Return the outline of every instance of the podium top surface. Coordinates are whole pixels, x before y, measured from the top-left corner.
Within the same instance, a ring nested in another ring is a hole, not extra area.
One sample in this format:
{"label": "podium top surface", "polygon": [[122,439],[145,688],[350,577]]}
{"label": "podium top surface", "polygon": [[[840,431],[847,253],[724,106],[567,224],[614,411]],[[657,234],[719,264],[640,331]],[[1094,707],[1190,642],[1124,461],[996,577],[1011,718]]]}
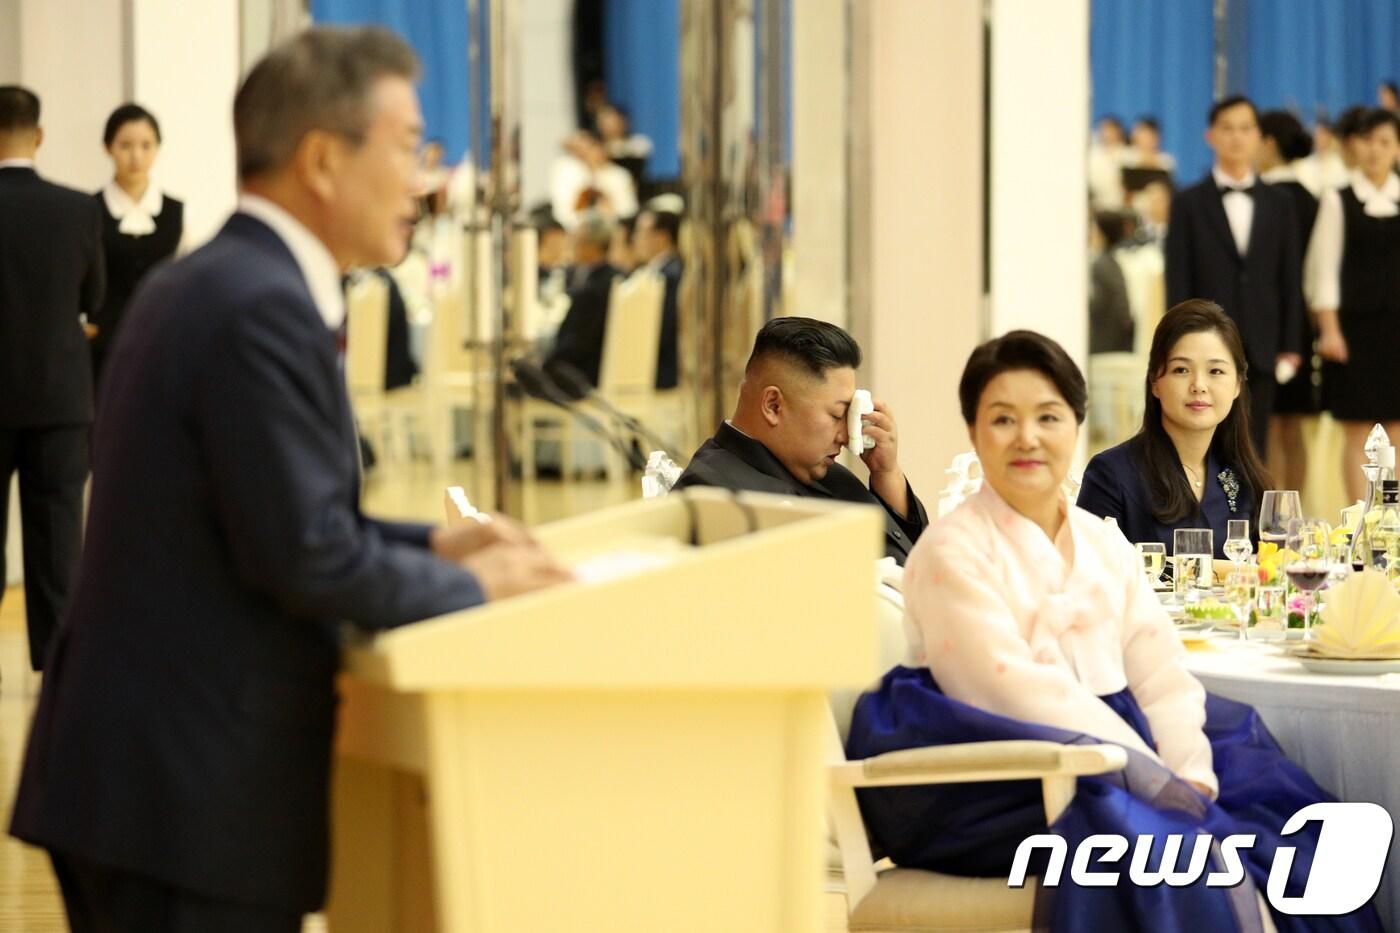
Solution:
{"label": "podium top surface", "polygon": [[346,653],[350,675],[404,692],[457,692],[487,690],[783,690],[866,686],[876,675],[874,561],[883,554],[883,517],[876,507],[698,487],[572,518],[535,529],[538,538],[576,568],[580,581],[476,607],[381,633]]}

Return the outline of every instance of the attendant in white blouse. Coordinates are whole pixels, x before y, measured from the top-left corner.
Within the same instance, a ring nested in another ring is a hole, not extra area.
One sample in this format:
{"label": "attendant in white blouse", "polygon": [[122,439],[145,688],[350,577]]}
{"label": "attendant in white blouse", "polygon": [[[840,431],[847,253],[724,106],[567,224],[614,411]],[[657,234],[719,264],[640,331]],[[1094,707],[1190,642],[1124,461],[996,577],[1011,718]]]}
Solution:
{"label": "attendant in white blouse", "polygon": [[1395,350],[1400,341],[1400,181],[1393,171],[1400,152],[1400,117],[1389,110],[1371,110],[1360,123],[1359,163],[1346,188],[1323,193],[1313,237],[1317,282],[1312,304],[1319,331],[1319,352],[1329,363],[1326,374],[1332,415],[1344,424],[1343,473],[1350,499],[1364,495],[1364,480],[1360,469],[1365,439],[1372,424],[1379,422],[1394,436],[1400,431],[1400,366],[1396,365]]}

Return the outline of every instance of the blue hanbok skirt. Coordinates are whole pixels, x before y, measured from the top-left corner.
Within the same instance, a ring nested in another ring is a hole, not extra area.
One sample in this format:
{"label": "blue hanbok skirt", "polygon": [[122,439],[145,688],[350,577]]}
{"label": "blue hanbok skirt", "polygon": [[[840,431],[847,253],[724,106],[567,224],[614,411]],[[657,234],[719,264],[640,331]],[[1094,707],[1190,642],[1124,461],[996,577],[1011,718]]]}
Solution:
{"label": "blue hanbok skirt", "polygon": [[[1028,836],[1049,832],[1066,838],[1069,854],[1057,888],[1039,887],[1034,927],[1056,931],[1259,931],[1256,890],[1263,893],[1278,845],[1297,848],[1286,896],[1301,896],[1321,829],[1316,822],[1285,838],[1278,834],[1288,818],[1308,804],[1334,800],[1300,767],[1287,759],[1252,707],[1207,694],[1205,727],[1221,791],[1213,803],[1147,756],[1129,750],[1129,766],[1121,772],[1079,778],[1075,799],[1053,825],[1047,829],[1040,781],[868,788],[859,790],[860,807],[875,849],[901,866],[975,877],[1007,877],[1017,848]],[[1099,743],[1096,737],[994,715],[945,696],[927,669],[895,667],[856,706],[847,744],[849,758],[863,758],[901,749],[976,741],[1029,739],[1082,744]],[[1216,847],[1208,871],[1188,886],[1139,888],[1127,880],[1135,837],[1151,834],[1155,841],[1148,869],[1158,869],[1168,833],[1185,836],[1178,863],[1184,867],[1196,837],[1203,832],[1220,840],[1231,834],[1254,834],[1254,847],[1239,851],[1247,873],[1243,883],[1233,888],[1206,886],[1207,873],[1225,870]],[[1105,860],[1094,863],[1093,871],[1120,871],[1120,883],[1109,888],[1074,885],[1069,868],[1077,844],[1089,836],[1106,833],[1124,836],[1131,846],[1117,864]],[[1383,928],[1370,904],[1347,915],[1303,918],[1271,911],[1278,931],[1378,931]],[[1147,719],[1128,689],[1102,699],[1155,749]],[[1039,874],[1046,863],[1044,856],[1031,861],[1032,874]]]}

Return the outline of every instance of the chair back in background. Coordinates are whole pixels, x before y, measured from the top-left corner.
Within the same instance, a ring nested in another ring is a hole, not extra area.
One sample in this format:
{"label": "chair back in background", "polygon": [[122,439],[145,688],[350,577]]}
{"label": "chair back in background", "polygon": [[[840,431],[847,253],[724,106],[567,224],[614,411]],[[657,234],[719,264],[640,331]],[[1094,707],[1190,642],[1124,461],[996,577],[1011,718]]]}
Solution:
{"label": "chair back in background", "polygon": [[383,393],[387,354],[386,350],[388,325],[388,287],[378,275],[363,275],[351,284],[347,294],[347,342],[346,371],[347,385],[352,396],[371,396]]}
{"label": "chair back in background", "polygon": [[628,399],[648,396],[654,391],[662,311],[665,291],[664,278],[658,274],[645,270],[614,283],[610,299],[601,365],[599,391],[606,398],[615,403]]}

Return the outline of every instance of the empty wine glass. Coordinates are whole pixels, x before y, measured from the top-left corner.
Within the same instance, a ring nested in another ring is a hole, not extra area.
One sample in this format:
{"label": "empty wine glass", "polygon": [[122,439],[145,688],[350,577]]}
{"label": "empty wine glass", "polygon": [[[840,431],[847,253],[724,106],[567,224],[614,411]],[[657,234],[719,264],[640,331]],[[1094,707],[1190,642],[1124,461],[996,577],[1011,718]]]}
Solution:
{"label": "empty wine glass", "polygon": [[1297,555],[1289,561],[1284,569],[1291,583],[1308,594],[1308,609],[1304,624],[1305,633],[1311,629],[1316,613],[1315,591],[1325,583],[1331,571],[1330,527],[1324,520],[1298,518],[1289,521],[1286,539],[1286,547]]}
{"label": "empty wine glass", "polygon": [[1259,520],[1259,537],[1261,542],[1272,542],[1280,548],[1284,547],[1290,521],[1303,518],[1299,493],[1291,490],[1269,490],[1264,492],[1261,501]]}
{"label": "empty wine glass", "polygon": [[1253,545],[1249,535],[1249,520],[1227,520],[1227,538],[1223,546],[1223,552],[1237,570],[1243,561],[1253,555]]}

